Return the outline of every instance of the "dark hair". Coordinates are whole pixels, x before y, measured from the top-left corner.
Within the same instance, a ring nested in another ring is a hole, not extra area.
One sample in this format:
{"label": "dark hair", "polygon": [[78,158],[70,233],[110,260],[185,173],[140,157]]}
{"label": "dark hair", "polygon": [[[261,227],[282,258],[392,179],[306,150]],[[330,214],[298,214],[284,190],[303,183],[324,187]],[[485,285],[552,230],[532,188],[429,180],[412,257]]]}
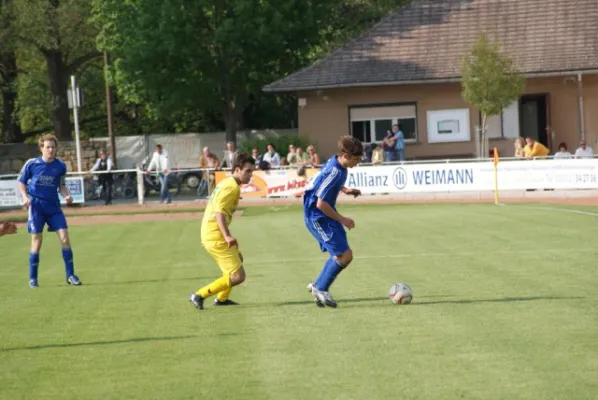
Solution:
{"label": "dark hair", "polygon": [[274,143],[268,143],[267,146],[272,146],[272,147],[275,151],[276,147]]}
{"label": "dark hair", "polygon": [[255,162],[252,156],[251,156],[246,153],[242,152],[237,154],[234,161],[233,166],[233,172],[236,168],[243,169],[246,163],[247,164],[255,165]]}
{"label": "dark hair", "polygon": [[352,136],[347,135],[340,138],[338,142],[338,146],[339,154],[346,154],[352,156],[362,156],[364,152],[364,147],[360,140]]}
{"label": "dark hair", "polygon": [[563,142],[559,144],[559,149],[562,148],[564,148],[566,151],[568,148],[566,144],[566,143]]}
{"label": "dark hair", "polygon": [[162,149],[162,145],[161,144],[157,144],[156,147],[160,149]]}

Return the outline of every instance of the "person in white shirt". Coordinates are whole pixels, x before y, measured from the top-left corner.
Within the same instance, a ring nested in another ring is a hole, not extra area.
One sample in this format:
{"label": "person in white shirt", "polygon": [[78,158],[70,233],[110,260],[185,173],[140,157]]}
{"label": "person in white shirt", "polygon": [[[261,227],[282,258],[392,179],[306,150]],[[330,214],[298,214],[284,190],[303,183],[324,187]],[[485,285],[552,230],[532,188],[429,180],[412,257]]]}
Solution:
{"label": "person in white shirt", "polygon": [[568,150],[566,143],[565,144],[564,142],[559,144],[559,151],[554,154],[554,158],[557,159],[567,159],[572,157],[571,153]]}
{"label": "person in white shirt", "polygon": [[268,162],[271,168],[272,167],[279,167],[281,164],[280,158],[279,154],[275,151],[275,146],[271,143],[267,145],[267,153],[265,153],[263,157],[263,161]]}
{"label": "person in white shirt", "polygon": [[227,150],[224,151],[224,154],[222,162],[220,166],[220,168],[222,168],[233,169],[233,165],[237,154],[238,153],[233,142],[227,142]]}
{"label": "person in white shirt", "polygon": [[591,157],[593,156],[593,152],[591,147],[587,146],[586,142],[582,140],[580,143],[580,147],[575,151],[575,158],[584,158]]}
{"label": "person in white shirt", "polygon": [[106,173],[99,174],[98,181],[105,191],[106,195],[105,205],[109,205],[112,204],[112,193],[113,177],[112,173],[107,173],[113,170],[114,166],[112,161],[110,157],[108,157],[106,151],[102,150],[100,152],[100,158],[96,161],[95,165],[91,168],[90,172],[99,171],[103,171]]}
{"label": "person in white shirt", "polygon": [[168,189],[167,181],[169,172],[169,166],[168,155],[167,151],[163,149],[162,145],[158,144],[146,172],[149,175],[154,167],[158,173],[159,179],[161,184],[160,197],[160,201],[162,204],[165,200],[169,205],[171,202],[171,197],[170,193]]}

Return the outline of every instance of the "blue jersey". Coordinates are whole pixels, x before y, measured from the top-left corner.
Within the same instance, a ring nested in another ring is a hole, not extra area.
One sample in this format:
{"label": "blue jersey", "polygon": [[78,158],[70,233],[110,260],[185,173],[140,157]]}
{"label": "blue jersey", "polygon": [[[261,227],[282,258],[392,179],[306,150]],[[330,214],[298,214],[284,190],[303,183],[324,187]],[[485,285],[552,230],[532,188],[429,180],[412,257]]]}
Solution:
{"label": "blue jersey", "polygon": [[316,220],[322,218],[328,218],[323,212],[318,209],[316,205],[319,198],[329,204],[332,208],[336,210],[336,201],[341,190],[344,186],[347,179],[348,170],[339,164],[336,155],[328,160],[326,164],[308,185],[304,193],[304,208],[305,218],[311,220]]}
{"label": "blue jersey", "polygon": [[30,196],[51,203],[59,204],[58,190],[61,184],[64,184],[64,180],[67,170],[66,166],[64,162],[56,158],[50,162],[45,162],[41,157],[28,160],[22,169],[19,176],[18,181],[26,185]]}

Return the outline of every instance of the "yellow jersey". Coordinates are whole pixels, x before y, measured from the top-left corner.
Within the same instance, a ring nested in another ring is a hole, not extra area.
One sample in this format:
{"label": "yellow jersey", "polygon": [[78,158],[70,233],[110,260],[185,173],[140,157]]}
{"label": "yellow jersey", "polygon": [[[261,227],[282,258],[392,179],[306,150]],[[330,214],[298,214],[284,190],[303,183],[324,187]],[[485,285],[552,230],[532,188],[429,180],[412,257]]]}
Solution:
{"label": "yellow jersey", "polygon": [[203,217],[201,229],[201,238],[202,242],[215,242],[224,241],[224,237],[218,226],[215,213],[224,214],[227,227],[231,223],[233,214],[237,208],[241,192],[240,187],[234,177],[229,177],[222,181],[213,191],[208,201]]}
{"label": "yellow jersey", "polygon": [[549,153],[549,149],[540,143],[536,141],[535,140],[531,148],[528,144],[524,148],[524,152],[527,157],[538,157],[547,156]]}

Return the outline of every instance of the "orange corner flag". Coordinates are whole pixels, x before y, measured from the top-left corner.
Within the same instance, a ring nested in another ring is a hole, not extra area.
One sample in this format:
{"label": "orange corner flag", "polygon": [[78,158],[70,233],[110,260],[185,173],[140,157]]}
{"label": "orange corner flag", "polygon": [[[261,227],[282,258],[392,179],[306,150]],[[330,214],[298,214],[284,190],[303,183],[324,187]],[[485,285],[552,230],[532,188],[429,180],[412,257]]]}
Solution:
{"label": "orange corner flag", "polygon": [[497,165],[499,161],[498,149],[495,147],[493,150],[493,158],[494,166],[498,166]]}

